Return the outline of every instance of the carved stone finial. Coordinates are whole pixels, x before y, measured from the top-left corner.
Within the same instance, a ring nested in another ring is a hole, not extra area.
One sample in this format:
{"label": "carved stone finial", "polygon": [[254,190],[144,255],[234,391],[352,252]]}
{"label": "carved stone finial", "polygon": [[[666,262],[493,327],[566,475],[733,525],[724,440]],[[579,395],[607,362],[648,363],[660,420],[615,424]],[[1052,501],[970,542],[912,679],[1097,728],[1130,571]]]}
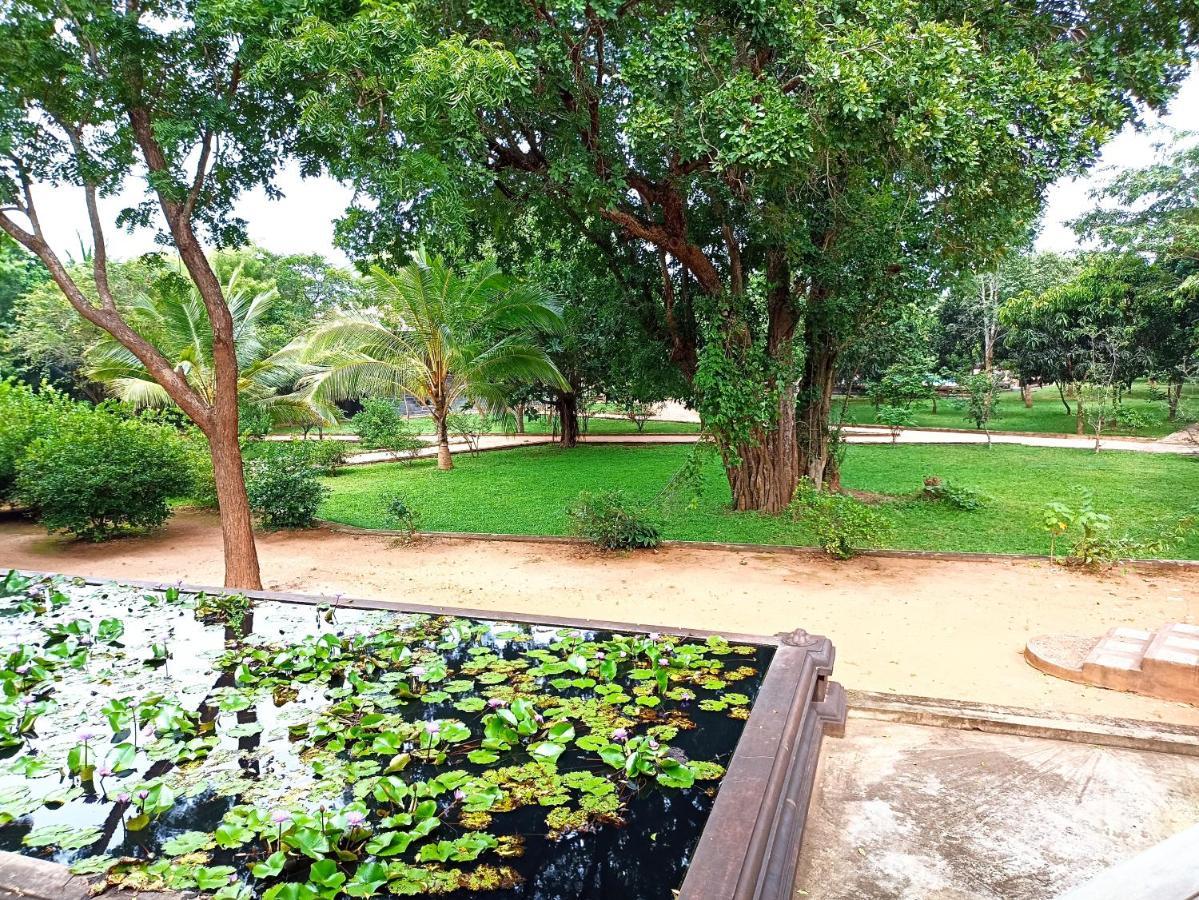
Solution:
{"label": "carved stone finial", "polygon": [[805,629],[798,628],[789,633],[780,633],[781,641],[782,645],[797,647],[801,648],[815,646],[824,640],[822,637],[808,633]]}

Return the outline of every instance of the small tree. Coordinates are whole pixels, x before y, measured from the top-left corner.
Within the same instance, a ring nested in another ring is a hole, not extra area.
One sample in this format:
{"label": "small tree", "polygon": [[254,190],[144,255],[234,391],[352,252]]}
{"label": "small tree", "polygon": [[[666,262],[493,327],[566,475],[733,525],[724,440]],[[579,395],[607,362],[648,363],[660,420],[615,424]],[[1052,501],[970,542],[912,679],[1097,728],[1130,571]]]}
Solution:
{"label": "small tree", "polygon": [[958,401],[963,409],[966,419],[974,424],[975,428],[985,432],[988,449],[992,444],[991,433],[989,425],[995,413],[995,404],[998,393],[998,382],[992,373],[981,372],[958,376],[957,380],[961,393]]}
{"label": "small tree", "polygon": [[876,421],[887,427],[892,439],[892,445],[896,445],[899,436],[905,427],[909,427],[912,422],[912,414],[909,408],[901,406],[883,405],[876,410]]}
{"label": "small tree", "polygon": [[649,403],[633,401],[628,403],[624,407],[624,416],[636,426],[638,433],[643,433],[646,422],[659,414],[662,408],[662,404]]}

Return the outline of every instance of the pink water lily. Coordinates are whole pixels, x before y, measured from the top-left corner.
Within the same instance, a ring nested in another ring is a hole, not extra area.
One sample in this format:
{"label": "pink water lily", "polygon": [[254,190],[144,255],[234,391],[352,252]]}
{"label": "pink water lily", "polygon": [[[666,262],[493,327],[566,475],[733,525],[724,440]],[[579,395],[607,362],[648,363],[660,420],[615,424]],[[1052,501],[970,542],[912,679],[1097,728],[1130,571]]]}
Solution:
{"label": "pink water lily", "polygon": [[345,815],[345,819],[348,826],[352,827],[356,827],[362,824],[366,818],[365,814],[356,810],[350,810]]}
{"label": "pink water lily", "polygon": [[277,810],[271,815],[272,822],[278,825],[281,825],[291,820],[291,815],[285,810]]}
{"label": "pink water lily", "polygon": [[628,740],[629,734],[626,728],[616,728],[611,734],[611,739],[616,742],[624,742]]}
{"label": "pink water lily", "polygon": [[503,707],[507,705],[507,701],[499,698],[490,698],[487,702],[487,704],[490,708],[495,709]]}
{"label": "pink water lily", "polygon": [[435,735],[439,733],[441,727],[439,722],[435,721],[429,721],[424,724],[425,731],[430,735]]}

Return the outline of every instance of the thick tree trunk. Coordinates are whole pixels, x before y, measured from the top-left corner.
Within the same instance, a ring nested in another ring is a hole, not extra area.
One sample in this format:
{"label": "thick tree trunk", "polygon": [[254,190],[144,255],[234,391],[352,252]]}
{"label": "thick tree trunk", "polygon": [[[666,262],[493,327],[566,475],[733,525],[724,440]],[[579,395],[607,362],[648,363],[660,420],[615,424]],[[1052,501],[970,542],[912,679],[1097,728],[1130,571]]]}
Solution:
{"label": "thick tree trunk", "polygon": [[1176,421],[1183,387],[1182,381],[1167,384],[1168,421]]}
{"label": "thick tree trunk", "polygon": [[578,413],[578,395],[573,392],[558,392],[555,397],[555,405],[561,424],[560,442],[564,448],[572,448],[576,446],[580,432]]}
{"label": "thick tree trunk", "polygon": [[1031,383],[1022,380],[1020,383],[1020,388],[1021,394],[1025,407],[1031,409],[1033,406],[1033,391]]}
{"label": "thick tree trunk", "polygon": [[212,461],[222,534],[225,565],[225,587],[230,588],[261,590],[262,584],[253,530],[252,516],[245,485],[242,458],[238,439],[236,409],[231,422],[217,415],[213,430],[207,435]]}
{"label": "thick tree trunk", "polygon": [[807,477],[818,490],[826,484],[835,489],[840,485],[836,462],[832,459],[829,423],[837,356],[834,351],[816,346],[810,342],[800,389],[801,423],[798,429],[798,469],[801,477]]}
{"label": "thick tree trunk", "polygon": [[795,389],[791,388],[780,392],[777,426],[771,431],[760,434],[756,444],[736,447],[740,463],[735,466],[726,463],[725,468],[732,492],[734,507],[739,511],[756,510],[768,513],[778,513],[789,507],[799,480],[799,471],[796,436]]}
{"label": "thick tree trunk", "polygon": [[514,409],[515,423],[515,430],[517,434],[525,434],[525,403],[520,403],[515,405]]}
{"label": "thick tree trunk", "polygon": [[437,457],[439,470],[448,471],[453,468],[453,464],[449,446],[447,421],[448,417],[448,410],[443,403],[434,408],[433,414],[435,422],[438,447]]}

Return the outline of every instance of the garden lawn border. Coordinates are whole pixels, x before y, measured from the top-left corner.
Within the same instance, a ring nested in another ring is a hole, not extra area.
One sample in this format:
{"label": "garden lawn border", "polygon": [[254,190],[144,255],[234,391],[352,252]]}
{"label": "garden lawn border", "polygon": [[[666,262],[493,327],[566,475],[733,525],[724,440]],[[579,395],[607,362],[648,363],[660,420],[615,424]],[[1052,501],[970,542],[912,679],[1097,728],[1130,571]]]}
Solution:
{"label": "garden lawn border", "polygon": [[847,692],[850,719],[866,719],[916,725],[1038,738],[1140,751],[1160,752],[1199,757],[1199,727],[1112,717],[1081,715],[948,699],[856,690]]}
{"label": "garden lawn border", "polygon": [[[684,879],[676,900],[792,900],[804,827],[813,792],[822,738],[843,735],[847,714],[846,693],[839,683],[830,681],[836,652],[830,640],[799,629],[771,636],[487,610],[444,607],[426,604],[265,591],[242,591],[180,582],[177,586],[184,593],[241,593],[255,600],[460,617],[505,622],[620,632],[654,632],[701,640],[715,635],[728,641],[774,648],[773,658],[767,668]],[[0,900],[24,897],[33,900],[77,900],[62,889],[77,882],[64,866],[13,853],[0,852]],[[159,581],[62,577],[93,585],[116,584],[158,590],[168,586]],[[145,900],[164,900],[185,894],[141,895]],[[32,890],[21,880],[10,888],[5,877],[28,877]],[[25,576],[52,577],[60,574],[19,570]]]}
{"label": "garden lawn border", "polygon": [[[1045,438],[1094,440],[1094,435],[1072,433],[990,429],[989,433],[993,436],[1041,437]],[[981,429],[967,427],[957,428],[945,426],[932,426],[914,425],[902,427],[902,432],[931,432],[956,434],[960,433],[975,434],[985,437],[987,432]],[[890,429],[886,426],[875,423],[846,423],[842,424],[842,431],[864,430],[872,433],[877,432],[884,435],[890,435]],[[1101,439],[1137,441],[1147,443],[1155,443],[1164,439],[1143,435],[1134,435],[1115,432],[1102,434]]]}
{"label": "garden lawn border", "polygon": [[[595,548],[594,544],[585,538],[562,535],[528,535],[482,532],[418,531],[411,534],[402,530],[366,528],[314,517],[315,526],[329,531],[354,535],[430,539],[442,538],[466,541],[520,542],[569,545]],[[878,548],[855,550],[855,556],[883,558],[959,561],[1026,561],[1058,565],[1062,563],[1045,555],[965,551],[940,551]],[[658,546],[668,548],[717,550],[721,551],[789,554],[824,558],[834,562],[847,562],[834,559],[817,547],[809,546],[667,539]],[[1178,559],[1131,558],[1118,560],[1114,565],[1169,569],[1199,569],[1199,560]],[[609,551],[609,556],[624,552],[644,553],[654,551],[642,549],[629,551]]]}

